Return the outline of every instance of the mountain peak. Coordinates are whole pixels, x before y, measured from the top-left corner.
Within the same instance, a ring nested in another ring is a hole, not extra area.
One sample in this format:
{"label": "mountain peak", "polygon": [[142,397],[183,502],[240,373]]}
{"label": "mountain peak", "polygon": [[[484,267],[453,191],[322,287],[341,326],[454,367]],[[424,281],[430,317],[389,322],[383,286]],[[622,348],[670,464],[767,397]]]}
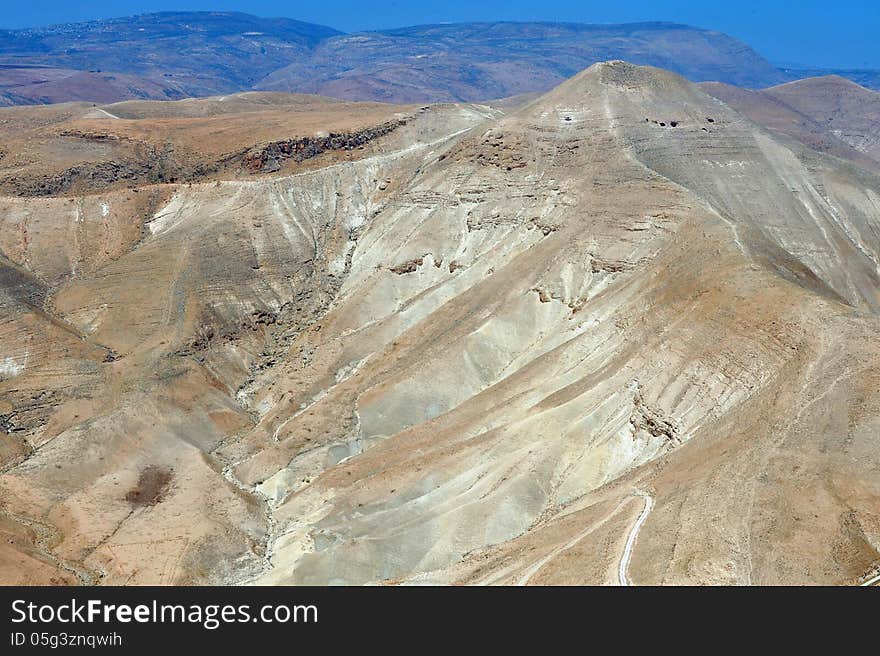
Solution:
{"label": "mountain peak", "polygon": [[543,97],[538,103],[559,104],[577,104],[582,98],[604,93],[607,89],[611,88],[627,92],[636,91],[643,96],[652,93],[662,93],[666,98],[683,94],[692,94],[697,91],[697,87],[683,77],[673,72],[652,66],[636,64],[622,60],[616,59],[594,64],[558,86]]}

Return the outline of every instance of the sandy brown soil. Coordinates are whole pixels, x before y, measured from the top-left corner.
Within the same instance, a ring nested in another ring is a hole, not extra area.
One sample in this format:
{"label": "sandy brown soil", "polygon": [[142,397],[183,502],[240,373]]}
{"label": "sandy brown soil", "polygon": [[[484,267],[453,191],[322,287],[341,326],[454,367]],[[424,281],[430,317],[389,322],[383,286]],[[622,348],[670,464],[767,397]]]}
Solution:
{"label": "sandy brown soil", "polygon": [[[369,103],[347,103],[321,97],[263,93],[248,93],[209,99],[168,102],[130,101],[113,105],[75,104],[5,109],[0,116],[0,138],[3,144],[0,160],[0,189],[13,196],[49,196],[89,194],[97,190],[111,190],[152,183],[173,183],[235,178],[247,172],[247,159],[251,152],[274,142],[313,138],[337,134],[344,140],[385,124],[395,127],[419,108]],[[322,163],[360,157],[371,137],[367,134],[363,142],[330,149]],[[287,165],[287,171],[301,168]]]}
{"label": "sandy brown soil", "polygon": [[243,109],[226,114],[221,102],[117,106],[119,119],[82,117],[94,107],[62,107],[51,121],[24,114],[37,132],[95,125],[139,141],[169,139],[203,154],[221,152],[220,140],[199,146],[212,120],[233,130],[231,149],[323,131],[373,129],[400,115],[406,121],[352,151],[284,162],[277,170],[228,169],[202,182],[111,186],[98,192],[1,199],[0,322],[0,529],[12,537],[0,545],[1,581],[132,584],[293,583],[637,584],[853,584],[869,578],[880,567],[880,253],[878,173],[769,131],[672,73],[613,61],[593,67],[532,103],[504,108],[473,105],[349,107],[302,98],[238,97]]}
{"label": "sandy brown soil", "polygon": [[779,134],[792,137],[813,149],[875,169],[880,168],[880,93],[862,87],[837,75],[798,81],[762,90],[749,90],[718,83],[702,83],[701,88],[761,125]]}

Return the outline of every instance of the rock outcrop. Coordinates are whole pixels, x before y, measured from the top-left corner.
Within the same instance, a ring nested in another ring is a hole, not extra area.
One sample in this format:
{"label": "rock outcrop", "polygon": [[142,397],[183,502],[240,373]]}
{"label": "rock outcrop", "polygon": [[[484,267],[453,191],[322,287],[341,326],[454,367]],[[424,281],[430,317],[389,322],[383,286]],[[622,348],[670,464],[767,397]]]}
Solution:
{"label": "rock outcrop", "polygon": [[[350,159],[286,174],[156,187],[106,197],[5,199],[0,247],[17,268],[0,279],[9,310],[0,321],[1,529],[17,536],[1,552],[28,564],[6,581],[77,580],[84,583],[613,583],[624,578],[638,584],[855,583],[880,561],[880,448],[880,285],[876,174],[777,138],[675,74],[613,61],[589,69],[526,107],[506,113],[480,106],[450,105],[419,113]],[[623,557],[635,522],[639,539]]]}

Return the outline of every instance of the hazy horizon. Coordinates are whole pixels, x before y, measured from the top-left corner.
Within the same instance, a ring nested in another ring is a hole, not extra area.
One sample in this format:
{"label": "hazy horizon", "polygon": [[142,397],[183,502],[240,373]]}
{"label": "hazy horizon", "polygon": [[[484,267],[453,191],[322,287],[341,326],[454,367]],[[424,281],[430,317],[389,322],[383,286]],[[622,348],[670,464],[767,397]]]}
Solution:
{"label": "hazy horizon", "polygon": [[642,0],[627,3],[583,2],[564,0],[549,5],[528,0],[488,1],[475,6],[460,0],[445,3],[441,6],[408,0],[385,0],[370,2],[348,0],[290,3],[267,0],[244,2],[240,0],[194,0],[184,3],[165,0],[131,0],[73,3],[54,0],[35,0],[25,5],[9,6],[0,18],[0,29],[17,29],[165,11],[237,11],[265,17],[281,17],[326,25],[345,32],[390,29],[420,24],[507,21],[521,22],[538,21],[606,24],[661,21],[679,23],[727,33],[745,42],[777,66],[816,68],[880,68],[880,48],[876,48],[876,34],[880,29],[880,7],[866,0],[843,0],[833,4],[808,0],[794,7],[789,3],[764,3],[751,0],[723,6],[692,2],[672,1],[660,5]]}

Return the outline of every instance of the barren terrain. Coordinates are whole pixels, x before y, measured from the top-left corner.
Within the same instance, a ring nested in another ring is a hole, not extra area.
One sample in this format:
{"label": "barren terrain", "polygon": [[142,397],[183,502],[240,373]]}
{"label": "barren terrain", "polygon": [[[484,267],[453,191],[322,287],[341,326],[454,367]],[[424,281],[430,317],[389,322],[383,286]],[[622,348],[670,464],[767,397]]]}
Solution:
{"label": "barren terrain", "polygon": [[[790,132],[767,129],[672,72],[617,61],[598,64],[525,105],[356,105],[298,96],[252,94],[164,104],[73,105],[0,111],[0,127],[16,144],[0,161],[0,499],[0,581],[6,583],[205,584],[852,584],[871,581],[880,564],[880,177],[870,163],[827,153]],[[166,154],[164,178],[153,179],[152,148]],[[135,168],[114,180],[94,174],[124,162]],[[856,109],[841,122],[868,121]]]}
{"label": "barren terrain", "polygon": [[756,122],[782,135],[790,136],[817,150],[872,168],[880,167],[880,93],[865,88],[839,76],[827,76],[794,82],[762,90],[749,90],[716,83],[705,83],[700,87]]}
{"label": "barren terrain", "polygon": [[[747,44],[721,32],[673,23],[584,24],[565,22],[510,22],[444,23],[344,34],[332,28],[283,18],[265,18],[236,12],[166,12],[14,30],[0,30],[0,106],[71,101],[110,102],[135,99],[169,100],[227,94],[251,90],[320,94],[349,100],[406,103],[486,101],[526,93],[543,93],[597,61],[620,59],[675,71],[693,81],[715,81],[749,87],[762,87],[820,74],[778,69]],[[867,86],[876,86],[878,71],[840,71]]]}

